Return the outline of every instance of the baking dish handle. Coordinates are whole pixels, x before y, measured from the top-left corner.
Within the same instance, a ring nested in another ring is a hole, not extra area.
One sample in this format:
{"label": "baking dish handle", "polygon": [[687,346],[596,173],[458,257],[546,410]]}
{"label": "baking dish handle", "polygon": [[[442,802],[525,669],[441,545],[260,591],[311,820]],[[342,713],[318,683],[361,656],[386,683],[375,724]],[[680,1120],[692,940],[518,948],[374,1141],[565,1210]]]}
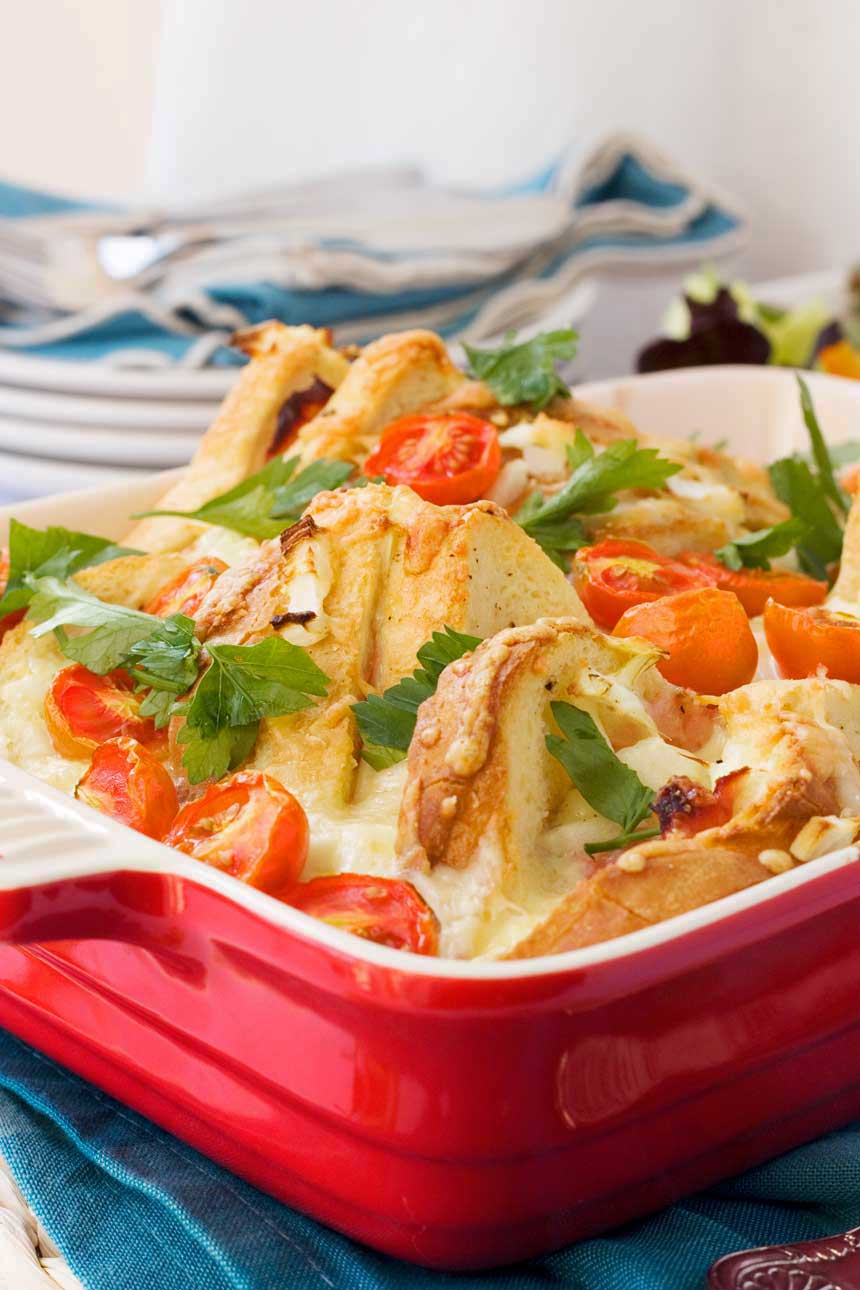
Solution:
{"label": "baking dish handle", "polygon": [[[0,943],[25,944],[88,938],[97,938],[145,944],[153,948],[177,945],[180,915],[184,902],[184,881],[180,876],[149,871],[117,870],[4,886],[0,891]],[[11,874],[3,874],[7,884]]]}

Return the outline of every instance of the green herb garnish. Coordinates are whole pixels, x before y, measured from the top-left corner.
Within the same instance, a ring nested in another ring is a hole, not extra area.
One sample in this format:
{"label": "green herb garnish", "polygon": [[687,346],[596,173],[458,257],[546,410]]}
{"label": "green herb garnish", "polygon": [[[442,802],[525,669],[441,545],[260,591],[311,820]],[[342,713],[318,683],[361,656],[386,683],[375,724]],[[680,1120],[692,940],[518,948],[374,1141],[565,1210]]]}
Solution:
{"label": "green herb garnish", "polygon": [[319,492],[340,486],[355,468],[352,463],[323,459],[315,462],[296,474],[299,458],[284,459],[277,456],[262,469],[232,489],[212,499],[196,510],[186,511],[160,509],[139,513],[135,518],[150,516],[177,516],[226,528],[262,541],[275,537],[297,520],[306,506]]}
{"label": "green herb garnish", "polygon": [[178,742],[186,746],[182,761],[192,783],[221,776],[244,760],[253,748],[261,719],[281,716],[305,709],[327,693],[327,678],[304,649],[277,637],[269,637],[252,646],[212,645],[206,648],[211,661],[190,700],[174,709],[184,714],[185,721],[177,736]]}
{"label": "green herb garnish", "polygon": [[728,568],[737,571],[745,567],[766,570],[770,569],[770,560],[786,555],[809,534],[809,526],[798,516],[771,527],[756,531],[733,541],[716,550],[713,554]]}
{"label": "green herb garnish", "polygon": [[618,758],[590,714],[564,701],[553,701],[549,707],[562,735],[550,734],[546,736],[546,746],[551,755],[559,761],[584,799],[599,814],[619,825],[627,836],[651,813],[654,794],[639,778],[635,771]]}
{"label": "green herb garnish", "polygon": [[28,577],[38,578],[49,577],[64,579],[81,570],[122,556],[140,554],[135,550],[118,546],[107,539],[54,526],[41,530],[29,526],[13,518],[9,527],[9,571],[5,589],[0,599],[0,617],[28,606],[34,594],[27,581]]}
{"label": "green herb garnish", "polygon": [[528,404],[536,411],[543,408],[557,395],[567,395],[571,392],[556,370],[556,364],[574,359],[579,334],[568,328],[540,334],[529,341],[515,343],[515,332],[506,333],[504,345],[494,350],[482,350],[464,344],[471,375],[487,384],[501,405]]}
{"label": "green herb garnish", "polygon": [[598,455],[583,433],[577,429],[574,445],[568,449],[568,464],[573,472],[564,487],[547,501],[541,492],[533,493],[514,517],[523,529],[538,542],[548,556],[561,568],[565,568],[564,553],[574,551],[587,541],[579,516],[607,512],[616,506],[618,492],[631,488],[660,489],[667,479],[682,469],[681,465],[660,456],[656,448],[640,448],[634,439],[616,441]]}
{"label": "green herb garnish", "polygon": [[417,711],[420,705],[435,693],[440,675],[446,666],[481,644],[480,638],[457,632],[446,626],[442,632],[434,632],[430,640],[419,649],[417,656],[420,665],[413,674],[388,689],[381,695],[373,695],[352,706],[363,742],[361,757],[376,770],[382,770],[405,759],[415,728]]}

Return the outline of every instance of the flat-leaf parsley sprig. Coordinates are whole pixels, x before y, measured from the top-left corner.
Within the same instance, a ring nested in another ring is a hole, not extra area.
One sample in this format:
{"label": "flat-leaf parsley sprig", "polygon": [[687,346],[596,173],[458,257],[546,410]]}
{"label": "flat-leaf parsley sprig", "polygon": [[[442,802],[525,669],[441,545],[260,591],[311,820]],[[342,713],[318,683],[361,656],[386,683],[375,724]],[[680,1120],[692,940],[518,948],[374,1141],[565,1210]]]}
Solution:
{"label": "flat-leaf parsley sprig", "polygon": [[562,489],[547,500],[540,491],[531,494],[513,518],[543,549],[559,567],[565,568],[564,554],[577,550],[587,539],[580,517],[613,510],[617,503],[617,493],[631,488],[660,489],[667,479],[682,469],[680,464],[661,457],[657,448],[640,448],[635,439],[615,441],[598,455],[584,434],[577,429],[574,444],[568,449],[568,464],[572,473]]}
{"label": "flat-leaf parsley sprig", "polygon": [[417,711],[420,705],[435,693],[439,678],[447,665],[476,648],[481,642],[480,638],[458,632],[446,625],[442,631],[433,633],[431,639],[418,650],[417,658],[420,665],[411,676],[400,681],[380,695],[373,695],[352,706],[363,744],[361,757],[376,770],[382,770],[405,759],[415,728]]}

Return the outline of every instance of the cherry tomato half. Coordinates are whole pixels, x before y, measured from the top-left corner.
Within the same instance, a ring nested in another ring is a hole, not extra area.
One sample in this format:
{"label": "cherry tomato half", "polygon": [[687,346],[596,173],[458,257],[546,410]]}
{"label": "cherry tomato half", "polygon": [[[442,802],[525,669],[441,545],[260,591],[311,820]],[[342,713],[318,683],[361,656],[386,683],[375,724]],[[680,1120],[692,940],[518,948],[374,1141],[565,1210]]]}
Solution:
{"label": "cherry tomato half", "polygon": [[833,678],[860,684],[860,620],[821,608],[791,608],[771,602],[764,609],[764,629],[768,645],[781,676],[789,678],[801,678],[815,675],[821,669]]}
{"label": "cherry tomato half", "polygon": [[572,570],[573,581],[587,611],[600,627],[611,631],[627,609],[685,591],[713,585],[714,578],[707,569],[700,570],[661,555],[645,543],[631,540],[608,539],[593,546],[579,549],[576,554]]}
{"label": "cherry tomato half", "polygon": [[473,502],[484,496],[495,480],[501,467],[501,450],[496,428],[488,422],[469,413],[415,414],[395,421],[384,430],[377,446],[364,462],[363,471],[369,477],[383,476],[387,483],[408,485],[425,500],[441,505]]}
{"label": "cherry tomato half", "polygon": [[797,606],[809,606],[821,603],[827,595],[827,583],[793,571],[751,569],[731,570],[712,555],[687,552],[679,557],[683,563],[711,576],[713,583],[721,589],[731,591],[738,597],[749,617],[761,615],[768,600],[773,599],[779,604]]}
{"label": "cherry tomato half", "polygon": [[169,833],[164,839],[166,843],[261,890],[276,892],[298,880],[307,856],[309,835],[307,818],[298,801],[273,777],[254,771],[241,771],[207,788],[201,798],[189,803],[180,810]]}
{"label": "cherry tomato half", "polygon": [[[23,619],[26,613],[26,609],[20,609],[0,617],[0,641],[4,634]],[[9,574],[9,553],[7,549],[0,549],[0,598],[4,594]]]}
{"label": "cherry tomato half", "polygon": [[164,618],[180,612],[192,619],[217,579],[229,566],[219,558],[205,557],[192,564],[163,587],[144,607],[144,612]]}
{"label": "cherry tomato half", "polygon": [[75,796],[95,809],[152,838],[159,839],[167,832],[179,808],[175,786],[164,766],[134,739],[119,738],[108,741],[95,749],[91,764],[77,786]]}
{"label": "cherry tomato half", "polygon": [[755,674],[758,660],[757,646],[744,610],[735,594],[712,587],[682,592],[651,603],[637,606],[625,612],[613,630],[616,636],[642,636],[667,652],[668,656],[657,665],[661,673],[674,684],[707,694],[719,695],[749,682]]}
{"label": "cherry tomato half", "polygon": [[153,721],[138,715],[142,697],[133,692],[131,678],[120,669],[103,676],[94,674],[79,663],[59,671],[45,699],[44,713],[49,733],[59,755],[75,759],[88,756],[99,745],[121,736],[132,738],[142,743],[150,743],[158,737]]}
{"label": "cherry tomato half", "polygon": [[411,884],[402,880],[346,873],[320,877],[299,885],[280,897],[288,904],[326,922],[376,943],[425,955],[435,955],[438,951],[439,923],[434,913]]}

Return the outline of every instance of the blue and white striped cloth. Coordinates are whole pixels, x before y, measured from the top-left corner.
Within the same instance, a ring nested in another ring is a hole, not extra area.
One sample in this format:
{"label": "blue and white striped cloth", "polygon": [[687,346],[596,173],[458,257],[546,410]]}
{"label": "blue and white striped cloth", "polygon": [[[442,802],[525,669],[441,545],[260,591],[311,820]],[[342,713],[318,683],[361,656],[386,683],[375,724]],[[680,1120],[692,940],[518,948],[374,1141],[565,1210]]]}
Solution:
{"label": "blue and white striped cloth", "polygon": [[[503,191],[467,194],[428,186],[414,169],[402,167],[327,183],[317,208],[305,199],[280,227],[221,243],[184,260],[155,293],[121,298],[41,326],[0,327],[0,345],[56,358],[105,360],[125,364],[174,361],[193,366],[234,361],[222,344],[232,330],[270,318],[334,328],[337,342],[364,342],[387,330],[428,325],[450,338],[484,339],[514,328],[571,321],[577,291],[587,274],[625,264],[674,263],[691,266],[734,249],[743,241],[743,221],[731,202],[691,178],[640,138],[616,134],[578,162],[565,157],[526,184]],[[81,208],[74,202],[0,183],[0,218],[41,220]]]}

